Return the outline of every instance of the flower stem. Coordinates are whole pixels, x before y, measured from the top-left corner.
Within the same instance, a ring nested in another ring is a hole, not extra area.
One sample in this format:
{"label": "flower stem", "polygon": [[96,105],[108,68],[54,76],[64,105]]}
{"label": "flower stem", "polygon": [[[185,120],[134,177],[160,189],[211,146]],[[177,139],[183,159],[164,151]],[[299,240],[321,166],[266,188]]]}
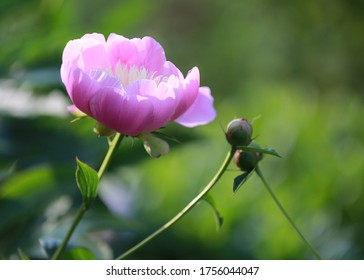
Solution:
{"label": "flower stem", "polygon": [[112,156],[117,149],[121,142],[124,136],[119,133],[116,133],[116,134],[112,140],[109,145],[109,148],[101,165],[99,169],[98,174],[99,179],[100,181],[109,163]]}
{"label": "flower stem", "polygon": [[117,260],[120,260],[125,258],[136,251],[155,238],[163,232],[169,228],[177,222],[183,217],[203,198],[212,188],[219,180],[226,170],[233,156],[236,149],[234,146],[228,153],[223,163],[215,175],[212,179],[198,195],[193,199],[176,215],[170,220],[161,227],[137,244],[118,257]]}
{"label": "flower stem", "polygon": [[316,258],[316,259],[320,260],[322,259],[318,252],[317,252],[305,237],[303,234],[286,211],[268,184],[259,168],[260,167],[256,167],[255,171],[262,181],[264,185],[276,204],[285,217],[301,238],[307,247]]}
{"label": "flower stem", "polygon": [[71,226],[68,231],[65,237],[60,246],[59,246],[54,254],[51,259],[53,260],[57,260],[63,251],[66,246],[67,246],[68,242],[72,235],[75,229],[80,221],[87,210],[84,204],[82,204],[77,213],[73,221]]}
{"label": "flower stem", "polygon": [[[61,244],[53,255],[51,259],[53,260],[57,260],[67,245],[74,231],[81,220],[88,209],[85,207],[84,203],[82,203],[68,231]],[[116,133],[116,134],[110,143],[109,146],[108,150],[100,167],[98,171],[98,177],[100,181],[106,169],[109,164],[113,154],[114,154],[121,142],[124,136],[119,133]]]}

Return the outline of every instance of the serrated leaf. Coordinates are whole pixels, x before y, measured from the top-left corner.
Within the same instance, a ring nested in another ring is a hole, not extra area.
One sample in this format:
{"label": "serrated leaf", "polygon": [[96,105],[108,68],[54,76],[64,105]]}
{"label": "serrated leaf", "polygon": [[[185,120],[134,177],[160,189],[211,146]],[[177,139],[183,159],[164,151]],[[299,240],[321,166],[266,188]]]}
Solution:
{"label": "serrated leaf", "polygon": [[95,260],[95,256],[89,249],[82,247],[74,247],[61,254],[60,259],[63,260]]}
{"label": "serrated leaf", "polygon": [[25,253],[22,249],[18,248],[18,253],[20,257],[21,260],[30,260],[30,259]]}
{"label": "serrated leaf", "polygon": [[250,172],[246,172],[240,175],[235,178],[234,177],[233,188],[233,192],[236,193],[239,189],[247,180],[249,176],[252,172],[253,171],[248,171]]}
{"label": "serrated leaf", "polygon": [[237,148],[245,151],[254,152],[258,152],[263,154],[267,154],[279,157],[282,157],[274,150],[276,149],[270,148],[259,148],[248,146],[238,146]]}
{"label": "serrated leaf", "polygon": [[77,158],[76,159],[77,164],[76,175],[76,180],[78,188],[79,188],[86,208],[89,208],[95,199],[97,195],[97,191],[99,180],[97,172],[86,164],[81,161]]}
{"label": "serrated leaf", "polygon": [[213,198],[210,194],[207,194],[203,197],[204,201],[205,201],[212,207],[214,215],[216,219],[217,230],[219,231],[221,229],[223,222],[223,218],[220,214],[216,206],[215,202]]}

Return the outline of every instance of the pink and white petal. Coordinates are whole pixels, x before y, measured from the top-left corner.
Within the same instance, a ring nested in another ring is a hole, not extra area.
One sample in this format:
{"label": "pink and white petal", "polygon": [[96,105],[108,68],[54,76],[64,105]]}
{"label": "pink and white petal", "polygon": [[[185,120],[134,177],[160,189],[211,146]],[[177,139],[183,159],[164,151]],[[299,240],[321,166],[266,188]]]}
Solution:
{"label": "pink and white petal", "polygon": [[171,62],[170,61],[166,61],[163,66],[163,68],[162,72],[158,73],[157,71],[156,76],[160,75],[165,77],[169,77],[169,76],[173,75],[177,77],[182,80],[184,79],[184,77],[180,70]]}
{"label": "pink and white petal", "polygon": [[117,34],[110,34],[107,41],[106,45],[107,51],[111,65],[113,70],[115,70],[116,65],[119,63],[123,65],[134,66],[138,61],[138,50],[136,47],[129,39]]}
{"label": "pink and white petal", "polygon": [[[82,49],[81,54],[77,62],[78,67],[84,71],[86,73],[90,73],[92,70],[97,69],[108,69],[109,67],[109,63],[107,55],[105,48],[105,45],[101,43],[90,46],[89,45]],[[89,43],[93,43],[96,41],[93,39],[88,39],[92,42]],[[87,43],[89,42],[84,42]]]}
{"label": "pink and white petal", "polygon": [[165,53],[163,48],[156,40],[151,37],[146,36],[141,39],[139,38],[135,38],[131,39],[131,40],[138,50],[138,59],[137,66],[146,68],[150,74],[156,72],[158,73],[162,71],[163,66],[166,61]]}
{"label": "pink and white petal", "polygon": [[143,132],[150,132],[158,129],[163,126],[169,122],[175,110],[176,102],[173,88],[166,83],[160,83],[157,87],[157,85],[154,81],[145,79],[136,81],[129,85],[126,89],[128,96],[135,96],[147,98],[153,107],[153,118],[146,122]]}
{"label": "pink and white petal", "polygon": [[120,80],[116,77],[104,71],[98,69],[96,70],[91,71],[90,76],[93,80],[95,80],[99,83],[101,87],[116,87],[121,88],[122,86]]}
{"label": "pink and white petal", "polygon": [[[62,65],[61,72],[62,80],[64,80],[63,77],[67,77],[67,72],[73,67],[77,65],[86,72],[91,68],[103,68],[107,65],[107,61],[105,58],[106,53],[104,48],[105,40],[102,34],[88,34],[84,35],[81,39],[72,40],[68,42],[63,52],[62,59]],[[90,60],[90,54],[92,58],[92,53],[96,56]],[[85,54],[82,53],[85,52]]]}
{"label": "pink and white petal", "polygon": [[69,77],[69,81],[67,89],[69,95],[72,101],[76,107],[87,115],[91,115],[91,112],[89,108],[89,102],[92,97],[100,90],[101,84],[97,82],[98,81],[93,79],[78,68],[74,68],[76,69],[71,70]]}
{"label": "pink and white petal", "polygon": [[[189,72],[184,80],[180,80],[179,86],[175,88],[177,106],[175,111],[172,117],[172,121],[180,116],[193,104],[197,97],[199,90],[199,71],[197,67],[193,67]],[[169,78],[173,80],[173,76]]]}
{"label": "pink and white petal", "polygon": [[213,106],[213,102],[214,100],[208,87],[201,87],[199,91],[199,95],[197,97],[195,101],[192,105],[185,113],[174,121],[186,127],[193,127],[206,124],[214,120],[216,116],[216,112]]}
{"label": "pink and white petal", "polygon": [[136,96],[129,96],[121,89],[110,87],[104,87],[91,99],[90,106],[93,117],[101,123],[110,128],[126,135],[135,136],[144,131],[144,126],[149,120],[153,121],[153,111],[152,104],[145,98],[139,98]]}
{"label": "pink and white petal", "polygon": [[80,68],[75,68],[70,72],[69,83],[67,87],[67,90],[71,99],[76,107],[83,112],[88,115],[92,116],[92,112],[90,111],[89,104],[91,99],[102,87],[122,88],[122,86],[117,78],[106,73],[100,70],[91,71],[91,75],[86,74]]}
{"label": "pink and white petal", "polygon": [[103,44],[105,43],[105,38],[103,34],[97,33],[89,33],[91,34],[86,34],[81,37],[81,39],[93,39],[98,41]]}

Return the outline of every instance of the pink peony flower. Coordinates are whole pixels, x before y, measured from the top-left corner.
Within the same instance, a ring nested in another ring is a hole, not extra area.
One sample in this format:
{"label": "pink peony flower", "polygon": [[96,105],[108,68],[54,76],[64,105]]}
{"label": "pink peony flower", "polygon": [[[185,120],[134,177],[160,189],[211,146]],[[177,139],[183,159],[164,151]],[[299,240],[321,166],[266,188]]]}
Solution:
{"label": "pink peony flower", "polygon": [[136,136],[142,133],[152,132],[173,121],[187,127],[192,127],[209,123],[215,118],[216,114],[209,88],[200,86],[198,67],[192,68],[185,77],[173,63],[166,60],[165,54],[161,45],[151,37],[128,39],[119,35],[111,34],[106,41],[102,34],[85,34],[82,38],[74,40],[68,42],[63,53],[61,71],[61,78],[75,107],[79,110],[106,126],[125,135]]}

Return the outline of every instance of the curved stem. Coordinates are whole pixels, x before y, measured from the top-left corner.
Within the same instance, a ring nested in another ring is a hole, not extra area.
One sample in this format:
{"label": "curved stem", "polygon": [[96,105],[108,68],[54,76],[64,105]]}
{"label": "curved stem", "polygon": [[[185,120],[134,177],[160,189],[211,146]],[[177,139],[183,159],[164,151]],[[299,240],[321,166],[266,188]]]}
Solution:
{"label": "curved stem", "polygon": [[124,253],[119,256],[116,260],[120,260],[125,258],[142,247],[149,242],[176,223],[184,216],[204,197],[212,188],[219,180],[226,170],[233,156],[236,149],[235,147],[232,147],[225,159],[223,163],[215,175],[212,179],[199,194],[186,205],[181,211],[165,224],[143,240]]}
{"label": "curved stem", "polygon": [[[53,260],[57,260],[67,245],[74,231],[81,220],[88,209],[86,208],[84,204],[82,204],[79,209],[68,231],[61,244],[53,255],[51,259]],[[117,132],[110,144],[108,150],[100,167],[98,171],[98,177],[100,181],[105,171],[111,160],[112,156],[120,144],[124,136]]]}
{"label": "curved stem", "polygon": [[264,185],[273,199],[274,201],[288,221],[295,230],[299,235],[307,247],[311,252],[318,260],[322,259],[318,252],[317,252],[309,242],[304,236],[303,234],[286,211],[268,184],[259,168],[260,167],[256,167],[255,171],[262,181]]}

